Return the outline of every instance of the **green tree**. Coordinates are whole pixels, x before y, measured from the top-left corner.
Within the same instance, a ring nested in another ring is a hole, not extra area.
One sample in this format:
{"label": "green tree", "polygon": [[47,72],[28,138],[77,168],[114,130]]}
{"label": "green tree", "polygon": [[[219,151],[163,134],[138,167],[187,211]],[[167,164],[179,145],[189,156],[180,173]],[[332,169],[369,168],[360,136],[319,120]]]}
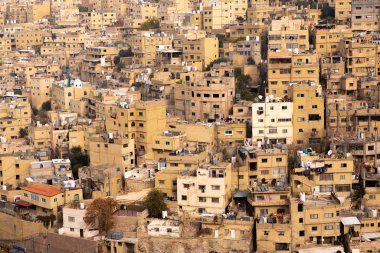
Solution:
{"label": "green tree", "polygon": [[42,110],[46,111],[50,111],[52,110],[51,101],[47,101],[43,103],[41,107]]}
{"label": "green tree", "polygon": [[140,29],[141,30],[145,31],[148,30],[154,29],[158,29],[160,26],[159,20],[155,19],[150,19],[141,24]]}
{"label": "green tree", "polygon": [[222,63],[223,62],[227,62],[227,59],[226,59],[222,57],[219,58],[214,60],[215,61],[209,62],[211,63],[207,66],[206,66],[205,70],[208,71],[216,64]]}
{"label": "green tree", "polygon": [[26,138],[24,137],[28,136],[28,130],[24,128],[20,128],[19,133],[19,137],[22,138]]}
{"label": "green tree", "polygon": [[161,191],[157,190],[153,190],[151,191],[150,191],[144,201],[144,206],[148,209],[149,215],[150,217],[154,217],[158,218],[161,217],[162,213],[162,211],[164,211],[168,209],[166,204],[164,201],[164,193]]}
{"label": "green tree", "polygon": [[355,189],[353,194],[351,198],[351,202],[354,203],[355,203],[364,197],[365,193],[365,189],[362,182],[359,182],[359,184],[357,188]]}
{"label": "green tree", "polygon": [[117,202],[112,198],[97,198],[87,207],[86,212],[84,219],[85,223],[91,227],[95,228],[98,227],[99,233],[107,232],[114,227],[115,223],[114,224],[113,214],[117,208]]}
{"label": "green tree", "polygon": [[82,152],[82,148],[79,146],[75,146],[70,149],[68,157],[69,158],[71,163],[71,167],[73,174],[74,178],[78,178],[78,169],[84,166],[88,166],[89,164],[89,158],[87,154],[85,154]]}
{"label": "green tree", "polygon": [[39,114],[39,110],[37,108],[33,107],[32,110],[33,116],[37,116]]}
{"label": "green tree", "polygon": [[251,56],[247,58],[247,64],[250,65],[255,65],[255,61],[254,60]]}
{"label": "green tree", "polygon": [[130,47],[126,50],[120,50],[118,54],[120,57],[132,57],[134,55],[131,48]]}

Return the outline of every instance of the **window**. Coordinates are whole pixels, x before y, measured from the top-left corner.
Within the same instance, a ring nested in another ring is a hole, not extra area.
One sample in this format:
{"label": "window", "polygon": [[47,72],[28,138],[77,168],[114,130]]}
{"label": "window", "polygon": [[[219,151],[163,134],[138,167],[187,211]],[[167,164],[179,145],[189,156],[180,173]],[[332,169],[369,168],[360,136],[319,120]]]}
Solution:
{"label": "window", "polygon": [[279,231],[278,234],[280,236],[284,236],[285,235],[285,231]]}
{"label": "window", "polygon": [[220,186],[218,185],[213,185],[211,186],[212,190],[220,190]]}
{"label": "window", "polygon": [[336,185],[335,188],[336,192],[350,192],[351,190],[351,186],[349,184],[346,184],[342,185]]}
{"label": "window", "polygon": [[303,105],[299,105],[298,108],[298,109],[302,110],[304,108]]}
{"label": "window", "polygon": [[347,163],[341,163],[341,167],[344,168],[348,167],[347,166]]}
{"label": "window", "polygon": [[333,180],[333,174],[320,174],[320,181],[329,181]]}
{"label": "window", "polygon": [[219,203],[219,198],[212,198],[212,203]]}
{"label": "window", "polygon": [[310,219],[318,219],[318,214],[310,214]]}
{"label": "window", "polygon": [[163,185],[164,183],[165,185],[165,180],[159,180],[159,184]]}
{"label": "window", "polygon": [[37,197],[39,196],[33,193],[31,193],[31,199],[35,201],[38,201],[39,198]]}
{"label": "window", "polygon": [[313,226],[312,229],[312,231],[318,231],[318,227],[317,226]]}
{"label": "window", "polygon": [[340,175],[340,180],[345,180],[345,175]]}
{"label": "window", "polygon": [[232,135],[233,134],[232,130],[225,130],[225,135]]}
{"label": "window", "polygon": [[42,198],[42,202],[45,203],[46,203],[46,199],[44,198]]}
{"label": "window", "polygon": [[374,200],[376,199],[376,195],[369,195],[369,199]]}
{"label": "window", "polygon": [[75,222],[75,217],[73,217],[69,216],[68,219],[69,222]]}
{"label": "window", "polygon": [[199,202],[206,202],[206,198],[204,197],[199,197]]}
{"label": "window", "polygon": [[74,228],[70,228],[70,232],[74,232]]}
{"label": "window", "polygon": [[333,213],[325,213],[324,216],[326,218],[333,218]]}
{"label": "window", "polygon": [[186,201],[187,200],[187,196],[186,195],[182,195],[181,198],[182,200]]}
{"label": "window", "polygon": [[270,134],[274,134],[277,133],[277,128],[269,128],[269,132]]}
{"label": "window", "polygon": [[318,108],[318,106],[316,105],[312,105],[313,110],[314,109]]}
{"label": "window", "polygon": [[305,233],[304,231],[299,231],[299,236],[302,237],[306,234]]}
{"label": "window", "polygon": [[320,192],[332,192],[333,190],[333,185],[320,185]]}
{"label": "window", "polygon": [[269,235],[269,231],[264,231],[264,235],[267,236]]}
{"label": "window", "polygon": [[303,223],[303,218],[299,218],[299,223]]}
{"label": "window", "polygon": [[276,162],[282,162],[282,158],[280,157],[281,158],[276,158]]}
{"label": "window", "polygon": [[263,163],[267,163],[268,161],[268,159],[266,158],[262,158],[261,161]]}
{"label": "window", "polygon": [[329,226],[324,226],[324,229],[327,230],[333,230],[333,226],[331,225],[327,225]]}
{"label": "window", "polygon": [[289,244],[287,243],[276,243],[275,245],[275,249],[278,251],[289,251]]}
{"label": "window", "polygon": [[305,118],[303,117],[297,117],[297,122],[301,122],[305,121]]}
{"label": "window", "polygon": [[296,95],[298,96],[297,97],[303,98],[304,96],[304,94],[300,93]]}

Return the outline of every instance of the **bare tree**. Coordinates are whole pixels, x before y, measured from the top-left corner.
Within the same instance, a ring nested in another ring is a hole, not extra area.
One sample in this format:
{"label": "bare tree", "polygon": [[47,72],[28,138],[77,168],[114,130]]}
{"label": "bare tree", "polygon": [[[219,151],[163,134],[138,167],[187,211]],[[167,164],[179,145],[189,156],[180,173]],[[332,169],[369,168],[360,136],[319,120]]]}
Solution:
{"label": "bare tree", "polygon": [[113,218],[113,214],[117,206],[117,202],[112,198],[98,198],[93,201],[88,207],[84,219],[85,223],[92,227],[98,227],[100,235],[103,231],[107,232],[114,227],[114,223]]}

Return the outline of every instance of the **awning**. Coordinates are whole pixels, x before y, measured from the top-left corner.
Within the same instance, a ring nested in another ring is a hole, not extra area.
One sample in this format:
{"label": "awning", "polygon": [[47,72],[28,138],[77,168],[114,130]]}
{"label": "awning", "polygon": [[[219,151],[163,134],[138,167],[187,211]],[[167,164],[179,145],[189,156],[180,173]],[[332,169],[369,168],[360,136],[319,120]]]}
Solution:
{"label": "awning", "polygon": [[344,217],[340,219],[343,225],[359,225],[361,224],[357,217]]}
{"label": "awning", "polygon": [[379,239],[380,237],[380,233],[378,232],[374,232],[372,233],[362,233],[362,237],[361,237],[363,241],[370,241],[374,239]]}
{"label": "awning", "polygon": [[233,195],[233,198],[246,198],[250,196],[250,192],[247,190],[243,191],[239,191]]}
{"label": "awning", "polygon": [[21,206],[28,207],[32,205],[32,204],[26,201],[20,200],[16,200],[15,203],[16,205]]}

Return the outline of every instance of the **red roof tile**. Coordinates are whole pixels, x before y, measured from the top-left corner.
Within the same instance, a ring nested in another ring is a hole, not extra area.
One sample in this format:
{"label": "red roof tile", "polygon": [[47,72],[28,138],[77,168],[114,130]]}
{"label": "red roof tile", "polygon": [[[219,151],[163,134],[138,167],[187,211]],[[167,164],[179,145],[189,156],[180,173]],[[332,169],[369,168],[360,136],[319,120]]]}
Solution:
{"label": "red roof tile", "polygon": [[38,194],[49,197],[52,197],[57,195],[63,192],[61,189],[55,186],[42,184],[31,184],[33,185],[29,185],[26,187],[21,188],[26,191]]}

